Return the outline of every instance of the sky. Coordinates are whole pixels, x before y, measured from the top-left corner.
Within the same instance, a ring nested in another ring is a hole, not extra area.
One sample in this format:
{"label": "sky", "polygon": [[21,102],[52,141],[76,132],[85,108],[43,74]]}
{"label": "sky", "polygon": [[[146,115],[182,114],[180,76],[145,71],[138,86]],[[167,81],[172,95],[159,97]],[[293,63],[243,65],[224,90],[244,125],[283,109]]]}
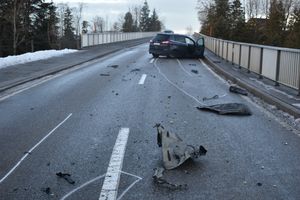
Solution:
{"label": "sky", "polygon": [[[200,27],[197,16],[197,12],[196,8],[197,4],[197,0],[147,0],[149,6],[151,11],[155,8],[159,16],[161,21],[165,24],[166,29],[169,29],[179,33],[185,33],[187,28],[188,27],[192,27],[193,31],[199,31]],[[129,10],[129,9],[135,5],[143,5],[144,0],[80,0],[51,0],[55,3],[67,3],[71,7],[77,7],[79,2],[83,2],[85,6],[83,10],[83,20],[91,21],[96,16],[104,17],[103,18],[108,21],[108,25],[110,26]]]}

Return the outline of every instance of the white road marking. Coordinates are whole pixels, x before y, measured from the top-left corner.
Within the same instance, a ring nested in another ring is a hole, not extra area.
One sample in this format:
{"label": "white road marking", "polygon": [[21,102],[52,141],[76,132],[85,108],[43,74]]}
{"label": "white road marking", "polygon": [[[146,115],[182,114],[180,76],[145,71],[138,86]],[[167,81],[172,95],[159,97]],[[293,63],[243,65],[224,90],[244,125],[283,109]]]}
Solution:
{"label": "white road marking", "polygon": [[127,175],[132,176],[138,179],[135,181],[125,190],[123,192],[118,198],[117,200],[121,200],[124,195],[137,183],[142,180],[142,178],[138,176],[128,173],[122,171],[122,173]]}
{"label": "white road marking", "polygon": [[13,172],[22,162],[23,161],[24,161],[27,156],[45,140],[56,130],[69,119],[72,115],[72,113],[70,113],[66,118],[53,129],[44,137],[34,146],[27,152],[26,153],[21,159],[7,174],[0,180],[0,185],[12,172],[13,174]]}
{"label": "white road marking", "polygon": [[153,63],[155,59],[153,57],[150,61],[151,65]]}
{"label": "white road marking", "polygon": [[120,130],[112,153],[107,171],[100,195],[99,200],[115,200],[117,199],[117,195],[120,177],[120,175],[123,163],[123,160],[125,153],[127,143],[129,134],[129,128],[121,128],[121,130]]}
{"label": "white road marking", "polygon": [[[101,175],[95,178],[90,180],[83,184],[71,191],[67,194],[63,196],[60,200],[64,200],[66,199],[76,192],[89,185],[96,181],[97,181],[105,177],[105,174],[104,174],[102,175]],[[119,196],[117,200],[120,200],[134,185],[138,182],[142,180],[142,178],[133,174],[128,173],[123,171],[120,172],[123,174],[137,178],[137,180],[132,183],[128,188],[124,190],[122,194]]]}
{"label": "white road marking", "polygon": [[141,85],[143,85],[147,76],[146,74],[143,74],[138,84]]}
{"label": "white road marking", "polygon": [[174,83],[167,78],[165,74],[161,72],[160,68],[158,67],[156,63],[158,59],[156,59],[154,63],[154,65],[157,69],[160,74],[172,85],[180,91],[186,95],[194,100],[201,105],[207,105],[205,104],[204,104],[201,102],[195,97],[191,95],[187,92],[179,87]]}
{"label": "white road marking", "polygon": [[192,74],[187,71],[183,66],[179,59],[176,59],[179,65],[185,73],[186,73],[190,76],[192,76]]}
{"label": "white road marking", "polygon": [[61,200],[64,200],[70,196],[74,193],[86,186],[100,179],[105,177],[105,174],[102,175],[97,177],[83,184],[77,188],[73,190],[61,198]]}

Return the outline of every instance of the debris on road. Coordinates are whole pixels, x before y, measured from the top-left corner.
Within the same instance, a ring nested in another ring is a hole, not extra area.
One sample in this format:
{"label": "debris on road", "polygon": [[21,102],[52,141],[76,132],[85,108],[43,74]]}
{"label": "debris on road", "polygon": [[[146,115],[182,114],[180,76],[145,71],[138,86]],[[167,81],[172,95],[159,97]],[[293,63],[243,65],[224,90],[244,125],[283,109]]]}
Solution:
{"label": "debris on road", "polygon": [[178,190],[187,189],[187,184],[183,184],[185,185],[171,183],[164,179],[163,178],[163,174],[165,169],[160,167],[161,168],[156,168],[153,176],[154,182],[157,184],[159,184],[169,189],[174,190]]}
{"label": "debris on road", "polygon": [[220,97],[217,95],[212,96],[214,97],[205,97],[201,100],[205,101],[209,100],[218,99]]}
{"label": "debris on road", "polygon": [[198,70],[193,70],[195,69],[191,70],[192,73],[198,74]]}
{"label": "debris on road", "polygon": [[137,72],[141,70],[137,68],[130,71],[131,72]]}
{"label": "debris on road", "polygon": [[100,74],[100,76],[110,76],[110,74]]}
{"label": "debris on road", "polygon": [[257,182],[257,186],[262,186],[262,183],[259,182],[258,184]]}
{"label": "debris on road", "polygon": [[247,90],[246,90],[235,85],[233,85],[229,87],[229,91],[233,93],[235,93],[247,96],[248,94]]}
{"label": "debris on road", "polygon": [[74,183],[75,185],[75,183],[74,179],[73,181],[70,174],[66,173],[58,172],[60,173],[56,173],[57,176],[64,179],[69,183],[73,185]]}
{"label": "debris on road", "polygon": [[194,63],[188,65],[192,66],[196,66],[196,64]]}
{"label": "debris on road", "polygon": [[156,124],[155,126],[157,129],[157,143],[159,147],[162,147],[163,158],[163,162],[165,169],[173,169],[179,166],[184,163],[184,162],[190,158],[198,158],[198,157],[206,154],[207,150],[202,146],[199,147],[199,149],[191,145],[187,145],[187,144],[183,142],[181,138],[175,134],[168,131],[164,129],[164,127],[160,124]]}
{"label": "debris on road", "polygon": [[119,65],[109,65],[108,67],[114,68],[115,69],[119,67]]}
{"label": "debris on road", "polygon": [[208,106],[200,106],[196,108],[199,110],[205,110],[215,112],[221,115],[252,115],[252,113],[250,109],[245,105],[240,103],[229,103],[225,104],[219,104]]}
{"label": "debris on road", "polygon": [[221,61],[215,60],[217,61],[213,61],[213,63],[221,63]]}
{"label": "debris on road", "polygon": [[168,96],[168,99],[171,99],[171,96]]}
{"label": "debris on road", "polygon": [[42,188],[41,191],[49,195],[53,196],[54,195],[51,191],[51,188],[49,187],[45,188]]}

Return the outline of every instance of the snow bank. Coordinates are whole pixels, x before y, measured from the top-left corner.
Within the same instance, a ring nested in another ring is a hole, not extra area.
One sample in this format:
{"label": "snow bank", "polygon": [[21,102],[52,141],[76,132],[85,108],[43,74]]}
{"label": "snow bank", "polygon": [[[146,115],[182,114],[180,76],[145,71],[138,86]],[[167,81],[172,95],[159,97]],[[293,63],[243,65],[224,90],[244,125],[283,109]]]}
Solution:
{"label": "snow bank", "polygon": [[60,56],[65,54],[72,53],[76,52],[78,50],[69,49],[66,49],[62,50],[51,50],[39,51],[31,53],[26,53],[21,55],[4,57],[5,58],[0,58],[0,69],[3,68],[10,66],[16,65],[39,60],[47,59],[53,57]]}

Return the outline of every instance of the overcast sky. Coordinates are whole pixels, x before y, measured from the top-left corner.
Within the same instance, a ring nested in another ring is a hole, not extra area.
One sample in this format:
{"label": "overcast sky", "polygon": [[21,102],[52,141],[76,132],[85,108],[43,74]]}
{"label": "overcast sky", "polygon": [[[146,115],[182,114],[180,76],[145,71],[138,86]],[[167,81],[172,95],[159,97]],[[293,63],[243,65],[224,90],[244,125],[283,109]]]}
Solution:
{"label": "overcast sky", "polygon": [[[197,0],[147,0],[151,11],[155,8],[160,18],[164,23],[167,29],[170,29],[179,32],[184,33],[187,27],[191,26],[193,29],[193,31],[199,31],[200,26],[197,17],[197,13],[196,8],[197,4]],[[104,19],[108,19],[110,26],[116,21],[118,20],[119,16],[126,13],[129,9],[131,7],[135,5],[143,5],[144,0],[80,0],[53,0],[54,3],[68,3],[70,7],[77,6],[80,1],[86,4],[83,11],[83,19],[88,21],[92,21],[93,17],[97,15],[103,17]]]}

